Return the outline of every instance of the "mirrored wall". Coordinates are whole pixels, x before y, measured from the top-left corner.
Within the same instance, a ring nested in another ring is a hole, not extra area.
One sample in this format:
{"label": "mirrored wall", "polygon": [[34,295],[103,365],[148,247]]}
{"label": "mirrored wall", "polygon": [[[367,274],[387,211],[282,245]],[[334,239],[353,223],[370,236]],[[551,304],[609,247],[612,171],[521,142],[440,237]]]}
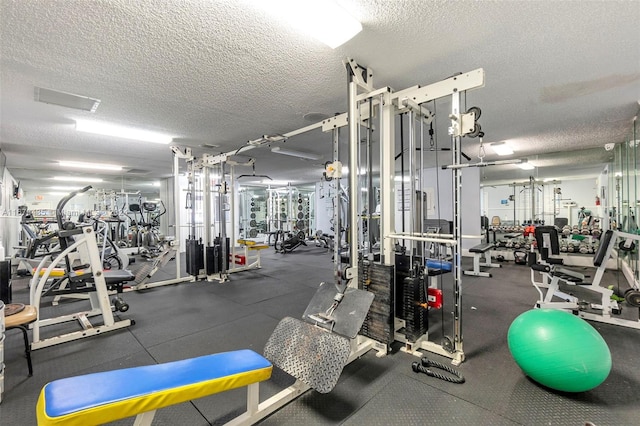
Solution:
{"label": "mirrored wall", "polygon": [[[609,198],[612,202],[609,210],[612,228],[628,234],[639,235],[638,222],[637,218],[640,206],[640,198],[638,176],[638,168],[640,164],[640,154],[639,150],[640,136],[640,125],[636,118],[631,132],[624,142],[614,147],[615,158],[609,178]],[[638,259],[638,249],[630,250],[618,249],[618,258],[629,267],[636,282],[640,279],[640,265]]]}

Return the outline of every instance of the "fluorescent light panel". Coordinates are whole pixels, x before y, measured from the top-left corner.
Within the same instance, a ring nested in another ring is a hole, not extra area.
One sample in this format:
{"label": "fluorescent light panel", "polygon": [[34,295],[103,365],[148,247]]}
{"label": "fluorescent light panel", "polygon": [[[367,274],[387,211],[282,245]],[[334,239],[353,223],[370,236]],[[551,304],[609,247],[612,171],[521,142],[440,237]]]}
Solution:
{"label": "fluorescent light panel", "polygon": [[93,121],[78,119],[80,120],[76,120],[76,130],[78,131],[127,139],[162,144],[168,144],[172,142],[173,138],[165,134],[146,130],[111,124],[102,122]]}
{"label": "fluorescent light panel", "polygon": [[496,142],[498,143],[494,143],[490,144],[491,147],[496,154],[500,156],[512,155],[514,152],[512,148],[510,146],[503,142]]}
{"label": "fluorescent light panel", "polygon": [[82,187],[78,186],[52,186],[48,188],[52,190],[63,190],[74,191],[82,189]]}
{"label": "fluorescent light panel", "polygon": [[316,154],[298,151],[287,149],[280,147],[275,147],[270,150],[274,153],[291,156],[299,158],[307,159],[312,160],[318,160],[322,157]]}
{"label": "fluorescent light panel", "polygon": [[362,30],[362,25],[342,7],[332,0],[317,0],[313,1],[305,0],[253,0],[252,3],[269,13],[284,20],[292,27],[301,32],[309,35],[334,49],[352,38]]}
{"label": "fluorescent light panel", "polygon": [[75,182],[96,183],[104,182],[103,181],[103,179],[97,178],[80,177],[74,176],[67,176],[69,177],[61,176],[57,176],[52,178],[54,180],[60,181]]}
{"label": "fluorescent light panel", "polygon": [[59,165],[62,167],[78,168],[87,169],[108,170],[113,171],[121,171],[123,166],[112,165],[110,164],[96,163],[80,162],[74,161],[59,161]]}
{"label": "fluorescent light panel", "polygon": [[[48,195],[57,196],[66,196],[70,194],[68,192],[64,192],[52,191],[53,192],[48,192]],[[76,196],[82,196],[85,194],[83,193],[78,193],[80,194],[76,194]]]}
{"label": "fluorescent light panel", "polygon": [[523,163],[518,164],[518,167],[524,170],[531,170],[535,169],[535,166],[527,162],[523,162]]}

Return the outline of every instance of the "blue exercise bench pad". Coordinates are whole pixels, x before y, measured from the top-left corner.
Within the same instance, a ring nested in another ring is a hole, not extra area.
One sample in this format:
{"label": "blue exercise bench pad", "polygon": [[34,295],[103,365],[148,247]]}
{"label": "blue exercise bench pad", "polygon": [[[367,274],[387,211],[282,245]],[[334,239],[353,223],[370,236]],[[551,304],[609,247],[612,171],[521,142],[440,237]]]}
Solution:
{"label": "blue exercise bench pad", "polygon": [[56,380],[45,385],[40,394],[37,405],[37,417],[38,425],[97,425],[132,416],[149,411],[266,380],[271,376],[272,364],[265,358],[251,350],[238,350],[161,364],[123,369],[84,375]]}

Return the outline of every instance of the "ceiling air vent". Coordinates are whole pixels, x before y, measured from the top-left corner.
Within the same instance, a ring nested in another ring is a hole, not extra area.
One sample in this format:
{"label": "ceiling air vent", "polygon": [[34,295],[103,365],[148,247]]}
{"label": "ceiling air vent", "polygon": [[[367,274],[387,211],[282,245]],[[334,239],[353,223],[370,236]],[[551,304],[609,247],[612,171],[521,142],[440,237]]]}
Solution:
{"label": "ceiling air vent", "polygon": [[78,109],[86,111],[95,112],[101,101],[100,100],[79,95],[43,88],[35,87],[35,91],[34,95],[35,101],[71,108]]}

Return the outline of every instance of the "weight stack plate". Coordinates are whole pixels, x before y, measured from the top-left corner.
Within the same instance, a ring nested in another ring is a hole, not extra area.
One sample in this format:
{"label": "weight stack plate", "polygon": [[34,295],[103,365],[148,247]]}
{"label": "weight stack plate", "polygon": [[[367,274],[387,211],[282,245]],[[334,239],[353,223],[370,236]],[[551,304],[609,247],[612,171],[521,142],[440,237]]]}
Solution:
{"label": "weight stack plate", "polygon": [[424,287],[422,279],[418,277],[406,277],[402,282],[404,293],[403,297],[405,328],[405,335],[409,341],[414,342],[428,331],[428,317],[427,310],[417,305],[426,302],[423,289]]}
{"label": "weight stack plate", "polygon": [[203,244],[194,239],[187,239],[186,242],[186,272],[191,275],[195,276],[199,275],[200,271],[204,266]]}
{"label": "weight stack plate", "polygon": [[390,266],[371,263],[364,264],[360,261],[359,268],[361,272],[359,276],[359,289],[366,290],[374,294],[374,299],[361,329],[360,334],[386,344],[389,345],[393,342],[394,335],[393,330],[394,308],[393,299],[393,287],[394,267]]}
{"label": "weight stack plate", "polygon": [[206,255],[207,263],[206,274],[209,275],[220,272],[219,262],[219,258],[221,255],[221,247],[219,244],[215,244],[212,246],[206,247]]}

